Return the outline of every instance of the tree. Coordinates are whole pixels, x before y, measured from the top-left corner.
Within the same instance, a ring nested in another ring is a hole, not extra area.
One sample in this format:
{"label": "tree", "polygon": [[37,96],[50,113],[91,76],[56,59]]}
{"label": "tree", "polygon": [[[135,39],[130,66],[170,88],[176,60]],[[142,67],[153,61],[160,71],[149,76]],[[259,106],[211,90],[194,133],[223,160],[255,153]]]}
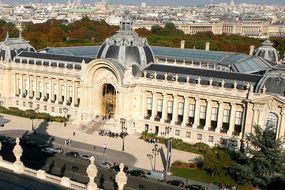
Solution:
{"label": "tree", "polygon": [[264,130],[259,126],[254,126],[255,133],[249,133],[246,139],[248,141],[250,146],[247,149],[247,156],[242,155],[242,159],[237,160],[238,163],[234,165],[231,169],[231,175],[237,180],[241,183],[245,183],[249,182],[254,185],[262,188],[266,188],[271,182],[275,178],[281,174],[284,173],[284,169],[282,163],[284,163],[284,153],[282,147],[282,143],[280,139],[276,139],[275,129],[268,125]]}

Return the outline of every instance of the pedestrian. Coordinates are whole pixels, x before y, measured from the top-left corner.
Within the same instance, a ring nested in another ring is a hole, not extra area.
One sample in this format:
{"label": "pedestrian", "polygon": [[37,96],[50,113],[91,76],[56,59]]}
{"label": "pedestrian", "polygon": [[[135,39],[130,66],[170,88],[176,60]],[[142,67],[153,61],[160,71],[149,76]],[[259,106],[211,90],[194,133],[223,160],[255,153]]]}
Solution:
{"label": "pedestrian", "polygon": [[94,144],[93,148],[95,152],[96,150],[96,146]]}
{"label": "pedestrian", "polygon": [[73,132],[73,136],[75,136],[76,135],[74,130]]}
{"label": "pedestrian", "polygon": [[106,144],[104,144],[103,151],[104,155],[105,153],[107,148]]}

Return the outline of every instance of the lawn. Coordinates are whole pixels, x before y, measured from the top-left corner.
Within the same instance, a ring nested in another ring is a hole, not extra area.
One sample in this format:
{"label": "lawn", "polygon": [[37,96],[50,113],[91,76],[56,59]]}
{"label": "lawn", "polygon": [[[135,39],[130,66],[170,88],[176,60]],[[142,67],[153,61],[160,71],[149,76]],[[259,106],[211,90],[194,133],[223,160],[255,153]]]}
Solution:
{"label": "lawn", "polygon": [[254,189],[252,186],[248,185],[241,185],[237,184],[234,180],[227,176],[223,175],[216,175],[212,177],[212,176],[208,174],[205,170],[201,170],[196,168],[195,169],[181,168],[171,167],[171,169],[172,175],[181,177],[186,178],[188,178],[192,180],[197,181],[208,183],[215,183],[213,184],[223,183],[223,184],[232,186],[235,185],[238,189],[243,190],[250,190]]}

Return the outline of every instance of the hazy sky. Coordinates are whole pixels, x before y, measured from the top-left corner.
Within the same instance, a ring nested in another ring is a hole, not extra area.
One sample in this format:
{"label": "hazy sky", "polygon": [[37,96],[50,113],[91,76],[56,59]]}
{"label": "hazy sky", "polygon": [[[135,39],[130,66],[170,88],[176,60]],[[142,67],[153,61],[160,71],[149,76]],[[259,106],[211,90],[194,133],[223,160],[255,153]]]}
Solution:
{"label": "hazy sky", "polygon": [[[187,6],[203,4],[208,4],[212,1],[210,0],[108,0],[108,2],[113,3],[133,4],[141,4],[142,1],[145,1],[147,4],[152,5],[182,5]],[[238,3],[242,3],[261,4],[281,4],[285,5],[285,0],[234,0],[234,2]],[[38,2],[38,0],[2,0],[2,2],[12,3],[21,2],[26,2],[24,3],[31,2]],[[57,2],[64,3],[68,1],[69,0],[42,0],[43,3],[52,3]],[[96,0],[81,0],[82,3],[92,3],[92,4],[96,2]],[[227,2],[229,2],[229,0],[213,0],[214,3]],[[69,1],[73,2],[73,0]]]}

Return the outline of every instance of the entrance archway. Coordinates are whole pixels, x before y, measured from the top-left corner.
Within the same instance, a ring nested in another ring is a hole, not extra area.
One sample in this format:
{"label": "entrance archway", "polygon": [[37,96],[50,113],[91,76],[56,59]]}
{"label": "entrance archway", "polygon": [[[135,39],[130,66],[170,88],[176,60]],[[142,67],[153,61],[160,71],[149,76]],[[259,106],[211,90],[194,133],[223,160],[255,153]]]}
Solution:
{"label": "entrance archway", "polygon": [[116,101],[116,92],[115,88],[112,84],[106,83],[102,85],[102,115],[110,117],[113,117],[115,115]]}

